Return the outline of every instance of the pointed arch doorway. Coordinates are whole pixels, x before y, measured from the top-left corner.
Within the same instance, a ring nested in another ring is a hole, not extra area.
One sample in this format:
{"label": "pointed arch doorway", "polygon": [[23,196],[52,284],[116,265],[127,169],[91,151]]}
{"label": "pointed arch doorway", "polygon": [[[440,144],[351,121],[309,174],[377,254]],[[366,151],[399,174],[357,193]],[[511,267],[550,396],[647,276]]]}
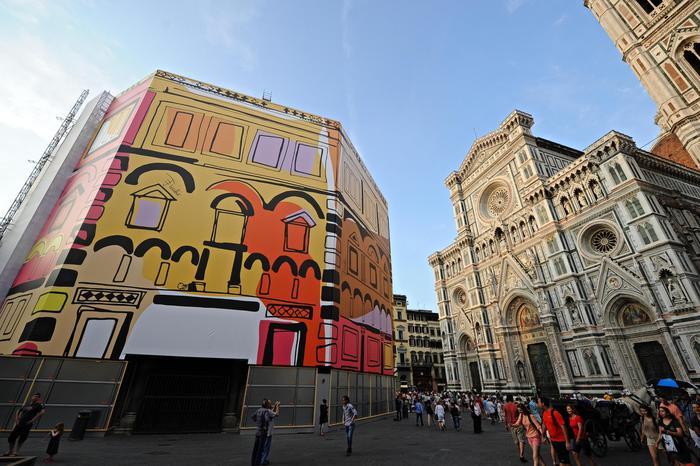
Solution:
{"label": "pointed arch doorway", "polygon": [[[509,315],[514,316],[518,332],[520,343],[525,351],[529,365],[531,377],[529,382],[534,385],[538,393],[548,397],[555,398],[559,396],[559,389],[556,376],[550,356],[546,333],[540,320],[537,308],[529,299],[517,298],[509,306]],[[520,384],[528,381],[525,372],[525,364],[521,361],[515,361],[516,371]]]}

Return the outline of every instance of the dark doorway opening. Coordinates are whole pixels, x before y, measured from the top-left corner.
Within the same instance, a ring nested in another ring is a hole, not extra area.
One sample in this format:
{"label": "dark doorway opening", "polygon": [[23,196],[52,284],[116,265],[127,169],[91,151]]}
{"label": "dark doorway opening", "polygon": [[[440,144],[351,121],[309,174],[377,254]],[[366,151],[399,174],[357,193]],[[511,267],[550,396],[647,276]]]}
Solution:
{"label": "dark doorway opening", "polygon": [[220,359],[136,356],[127,356],[131,374],[128,392],[125,399],[126,410],[136,412],[134,433],[164,433],[221,432],[224,414],[234,412],[239,419],[241,410],[247,372],[247,363],[243,361]]}
{"label": "dark doorway opening", "polygon": [[552,398],[559,398],[559,391],[557,382],[547,347],[545,343],[532,344],[527,347],[528,355],[535,381],[536,388],[539,394]]}
{"label": "dark doorway opening", "polygon": [[481,382],[478,362],[470,362],[469,365],[470,374],[472,382],[472,389],[478,392],[481,392]]}
{"label": "dark doorway opening", "polygon": [[666,378],[668,377],[673,378],[674,374],[663,348],[659,342],[655,341],[639,343],[634,345],[635,352],[637,356],[643,371],[646,380]]}

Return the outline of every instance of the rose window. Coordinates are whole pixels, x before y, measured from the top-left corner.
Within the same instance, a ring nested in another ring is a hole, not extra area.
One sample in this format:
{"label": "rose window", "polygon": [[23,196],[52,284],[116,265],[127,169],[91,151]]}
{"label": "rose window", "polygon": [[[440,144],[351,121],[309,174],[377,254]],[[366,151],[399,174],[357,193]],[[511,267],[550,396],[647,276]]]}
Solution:
{"label": "rose window", "polygon": [[489,196],[487,202],[487,208],[490,214],[495,215],[493,216],[499,215],[504,212],[510,201],[510,196],[507,188],[501,187],[494,190]]}
{"label": "rose window", "polygon": [[605,228],[606,229],[601,229],[592,234],[590,238],[590,244],[592,249],[597,253],[606,254],[614,250],[618,243],[617,235],[612,230]]}

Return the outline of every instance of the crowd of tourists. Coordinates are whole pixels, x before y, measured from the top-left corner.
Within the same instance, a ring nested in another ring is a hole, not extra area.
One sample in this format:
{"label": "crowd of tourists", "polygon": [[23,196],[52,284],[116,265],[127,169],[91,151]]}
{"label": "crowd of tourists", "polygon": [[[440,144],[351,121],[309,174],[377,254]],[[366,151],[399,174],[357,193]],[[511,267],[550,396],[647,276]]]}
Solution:
{"label": "crowd of tourists", "polygon": [[[527,464],[526,450],[529,446],[530,458],[534,466],[544,466],[548,464],[543,455],[551,457],[551,465],[596,465],[600,463],[593,453],[579,408],[582,404],[591,406],[598,401],[581,394],[567,395],[557,405],[565,405],[565,413],[553,408],[551,400],[543,396],[484,395],[471,392],[426,392],[410,391],[405,393],[397,393],[395,399],[395,421],[409,420],[413,417],[417,427],[433,426],[442,431],[451,428],[457,431],[463,430],[462,418],[471,417],[473,434],[482,434],[482,422],[501,423],[511,435],[520,461]],[[638,403],[636,410],[640,417],[639,436],[642,443],[648,450],[653,466],[661,466],[663,457],[672,466],[700,465],[700,396],[691,397],[685,394],[677,399],[667,396],[658,396],[648,404]],[[614,401],[612,394],[606,393],[600,400]]]}

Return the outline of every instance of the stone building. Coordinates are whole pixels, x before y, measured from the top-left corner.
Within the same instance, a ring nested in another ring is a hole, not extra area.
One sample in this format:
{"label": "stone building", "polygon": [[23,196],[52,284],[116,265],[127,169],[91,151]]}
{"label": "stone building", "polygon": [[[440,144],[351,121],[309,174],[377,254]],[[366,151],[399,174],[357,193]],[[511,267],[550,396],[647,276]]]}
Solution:
{"label": "stone building", "polygon": [[[622,54],[622,58],[632,69],[657,105],[658,111],[655,120],[663,132],[673,140],[675,135],[693,158],[696,164],[700,164],[700,5],[697,0],[585,0],[584,5],[590,9]],[[669,144],[663,140],[658,143]]]}
{"label": "stone building", "polygon": [[513,111],[494,132],[477,139],[458,168],[445,179],[454,208],[457,235],[454,243],[428,257],[434,272],[449,389],[481,387],[488,391],[529,392],[536,388],[549,395],[576,391],[599,393],[604,390],[641,387],[648,379],[671,376],[700,383],[700,173],[665,156],[641,150],[629,136],[612,131],[581,151],[535,136],[531,130],[535,120],[525,112]]}
{"label": "stone building", "polygon": [[408,309],[408,303],[405,295],[394,295],[394,331],[396,375],[400,385],[404,382],[409,386],[413,386],[425,390],[435,390],[444,388],[446,383],[444,361],[438,314],[429,310],[417,309]]}

